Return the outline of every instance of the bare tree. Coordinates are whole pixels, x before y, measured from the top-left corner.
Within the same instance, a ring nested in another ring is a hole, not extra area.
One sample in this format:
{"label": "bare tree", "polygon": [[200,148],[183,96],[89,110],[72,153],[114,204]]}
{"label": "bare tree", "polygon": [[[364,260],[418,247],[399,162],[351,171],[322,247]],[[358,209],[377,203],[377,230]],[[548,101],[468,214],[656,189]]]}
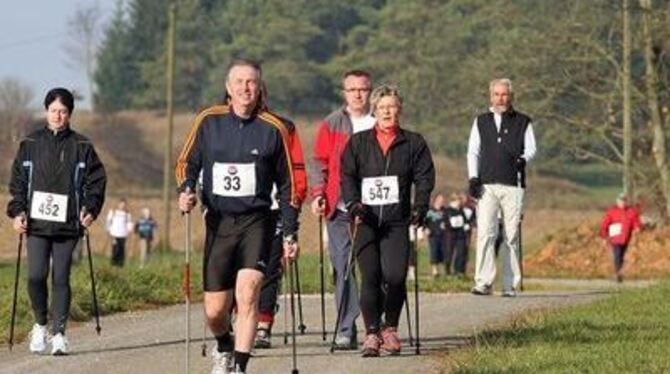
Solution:
{"label": "bare tree", "polygon": [[658,170],[660,175],[662,192],[665,202],[664,207],[666,220],[670,215],[670,172],[668,169],[664,122],[658,96],[659,82],[656,64],[657,57],[654,51],[652,32],[652,5],[650,0],[638,0],[642,9],[642,28],[644,52],[646,69],[645,72],[645,77],[647,100],[653,136],[652,153]]}
{"label": "bare tree", "polygon": [[102,13],[98,1],[88,3],[79,3],[73,15],[68,20],[67,26],[68,30],[69,40],[65,46],[69,56],[71,67],[77,71],[84,67],[89,93],[89,97],[93,98],[94,90],[94,81],[93,76],[95,68],[96,58],[96,52],[100,39],[100,33],[102,17]]}
{"label": "bare tree", "polygon": [[30,122],[31,114],[29,106],[33,98],[33,93],[30,87],[16,79],[12,78],[5,78],[0,83],[0,116],[3,120],[2,132],[1,135],[2,141],[15,141],[24,135],[26,125]]}

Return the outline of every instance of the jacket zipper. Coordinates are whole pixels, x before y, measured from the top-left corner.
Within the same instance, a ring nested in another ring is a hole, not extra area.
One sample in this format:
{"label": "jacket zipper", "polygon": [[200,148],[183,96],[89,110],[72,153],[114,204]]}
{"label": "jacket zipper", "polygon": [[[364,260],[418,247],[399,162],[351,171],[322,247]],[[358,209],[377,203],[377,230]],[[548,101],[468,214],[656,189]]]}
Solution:
{"label": "jacket zipper", "polygon": [[[388,172],[391,156],[391,149],[394,145],[391,145],[388,151],[388,156],[385,156],[386,160],[385,170],[384,171],[384,175],[382,176],[388,176]],[[380,205],[380,212],[379,217],[378,224],[381,228],[383,217],[383,209],[384,205]]]}

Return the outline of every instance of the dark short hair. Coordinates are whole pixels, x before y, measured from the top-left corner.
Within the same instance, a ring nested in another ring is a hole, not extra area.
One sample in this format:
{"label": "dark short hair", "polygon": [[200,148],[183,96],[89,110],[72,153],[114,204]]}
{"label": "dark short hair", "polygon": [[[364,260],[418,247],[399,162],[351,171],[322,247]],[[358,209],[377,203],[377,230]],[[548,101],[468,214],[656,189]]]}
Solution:
{"label": "dark short hair", "polygon": [[74,97],[72,93],[68,90],[61,87],[50,89],[46,95],[44,101],[44,106],[46,110],[55,100],[60,101],[63,105],[67,107],[70,114],[74,111]]}
{"label": "dark short hair", "polygon": [[342,76],[342,81],[343,81],[350,76],[360,77],[364,77],[370,79],[371,79],[371,75],[368,71],[360,69],[353,69],[351,70],[345,71]]}

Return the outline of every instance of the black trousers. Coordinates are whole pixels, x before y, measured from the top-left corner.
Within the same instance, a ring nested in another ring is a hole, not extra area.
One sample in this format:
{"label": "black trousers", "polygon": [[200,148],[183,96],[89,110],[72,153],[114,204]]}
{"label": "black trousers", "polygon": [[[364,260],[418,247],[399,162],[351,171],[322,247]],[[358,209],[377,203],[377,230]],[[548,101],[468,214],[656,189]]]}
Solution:
{"label": "black trousers", "polygon": [[406,277],[408,266],[410,248],[409,241],[409,230],[407,225],[376,227],[361,223],[353,247],[357,258],[361,274],[360,308],[362,313],[367,333],[376,333],[384,325],[397,328],[400,315],[406,296]]}
{"label": "black trousers", "polygon": [[38,324],[47,325],[48,299],[47,277],[49,273],[50,261],[52,265],[52,282],[53,294],[52,298],[53,316],[52,334],[64,333],[69,314],[71,299],[70,277],[73,251],[78,241],[78,237],[53,237],[28,235],[27,239],[28,265],[28,291],[35,319]]}
{"label": "black trousers", "polygon": [[613,244],[612,247],[614,264],[616,272],[619,273],[621,270],[624,264],[624,259],[627,249],[627,244]]}
{"label": "black trousers", "polygon": [[261,290],[259,304],[259,321],[272,324],[274,315],[277,309],[277,303],[278,295],[280,291],[283,272],[281,260],[283,255],[283,235],[280,229],[276,228],[268,258],[268,263],[264,273],[264,278]]}
{"label": "black trousers", "polygon": [[114,266],[123,267],[125,260],[125,250],[126,238],[112,238],[113,242],[112,247],[111,264]]}
{"label": "black trousers", "polygon": [[[454,257],[452,257],[453,261],[450,260],[447,264],[450,262],[453,264],[453,274],[464,274],[466,270],[467,260],[467,254],[466,237],[452,234],[448,236],[447,245],[447,252]],[[447,268],[447,273],[449,273],[450,268]]]}

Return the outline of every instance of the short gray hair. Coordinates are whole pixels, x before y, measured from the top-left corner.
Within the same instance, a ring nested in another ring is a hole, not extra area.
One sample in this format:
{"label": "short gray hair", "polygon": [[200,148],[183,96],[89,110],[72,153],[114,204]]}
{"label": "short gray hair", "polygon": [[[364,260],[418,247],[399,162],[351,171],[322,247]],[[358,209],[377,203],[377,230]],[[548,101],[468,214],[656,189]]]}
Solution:
{"label": "short gray hair", "polygon": [[489,84],[489,92],[492,93],[495,86],[498,85],[502,84],[507,86],[510,94],[513,94],[513,90],[512,81],[508,78],[496,78],[498,79],[493,79]]}
{"label": "short gray hair", "polygon": [[379,101],[384,97],[390,96],[395,98],[400,107],[402,108],[403,100],[399,90],[396,86],[383,84],[373,90],[370,97],[370,104],[372,113],[376,112],[376,108]]}

